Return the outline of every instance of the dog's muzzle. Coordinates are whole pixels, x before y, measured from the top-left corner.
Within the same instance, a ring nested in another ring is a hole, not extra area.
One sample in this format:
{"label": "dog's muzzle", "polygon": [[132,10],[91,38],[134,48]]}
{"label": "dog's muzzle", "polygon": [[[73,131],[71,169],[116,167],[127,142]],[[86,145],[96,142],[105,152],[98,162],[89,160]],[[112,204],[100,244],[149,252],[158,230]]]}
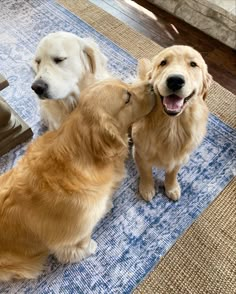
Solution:
{"label": "dog's muzzle", "polygon": [[185,79],[184,76],[180,75],[172,75],[168,77],[166,81],[166,84],[169,90],[174,91],[174,92],[179,90],[183,87],[185,83]]}
{"label": "dog's muzzle", "polygon": [[34,91],[39,97],[41,99],[47,98],[48,84],[43,81],[44,80],[38,79],[40,80],[37,80],[33,83],[31,87]]}

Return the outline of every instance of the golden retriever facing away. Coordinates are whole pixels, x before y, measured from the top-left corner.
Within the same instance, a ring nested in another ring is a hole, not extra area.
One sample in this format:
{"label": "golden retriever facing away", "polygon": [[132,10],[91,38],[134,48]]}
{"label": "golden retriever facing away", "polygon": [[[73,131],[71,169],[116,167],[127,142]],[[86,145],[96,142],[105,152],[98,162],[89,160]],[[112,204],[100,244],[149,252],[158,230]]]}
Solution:
{"label": "golden retriever facing away", "polygon": [[40,106],[41,118],[48,127],[50,131],[57,129],[68,115],[74,109],[78,102],[80,92],[93,82],[105,79],[109,77],[106,66],[107,59],[102,53],[94,40],[87,38],[80,38],[72,33],[64,32],[51,33],[46,36],[39,42],[35,55],[33,63],[33,68],[36,74],[32,88],[38,96],[40,100]]}
{"label": "golden retriever facing away", "polygon": [[150,80],[154,87],[154,90],[157,95],[157,104],[154,110],[150,114],[140,121],[134,124],[132,131],[132,136],[134,144],[134,156],[140,176],[139,191],[142,197],[147,201],[151,200],[155,193],[153,177],[152,176],[152,166],[160,167],[165,169],[165,182],[164,180],[165,191],[168,197],[173,200],[177,200],[181,195],[181,189],[177,179],[177,174],[181,166],[187,162],[191,153],[201,142],[205,136],[208,116],[208,109],[205,101],[212,78],[207,70],[207,66],[202,57],[197,51],[188,46],[172,46],[164,50],[153,59],[152,63],[146,59],[139,60],[139,78],[143,80]]}
{"label": "golden retriever facing away", "polygon": [[94,227],[111,206],[111,195],[125,174],[124,162],[128,152],[128,138],[127,133],[130,125],[150,112],[154,107],[156,99],[152,86],[146,81],[131,85],[115,80],[96,83],[81,93],[80,104],[71,114],[58,130],[49,132],[38,138],[31,144],[26,153],[14,168],[0,177],[0,280],[27,278],[35,278],[41,271],[44,260],[49,253],[53,253],[61,263],[77,262],[95,252],[97,245],[95,241],[90,238]]}

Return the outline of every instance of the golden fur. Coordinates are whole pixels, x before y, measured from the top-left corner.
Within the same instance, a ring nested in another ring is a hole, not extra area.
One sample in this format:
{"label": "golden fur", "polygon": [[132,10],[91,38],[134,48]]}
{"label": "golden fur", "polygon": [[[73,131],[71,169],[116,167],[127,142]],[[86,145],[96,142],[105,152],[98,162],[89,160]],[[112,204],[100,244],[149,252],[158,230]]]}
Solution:
{"label": "golden fur", "polygon": [[124,161],[128,153],[127,132],[130,125],[151,111],[155,103],[155,96],[149,82],[140,82],[131,86],[119,81],[113,80],[95,84],[81,94],[80,104],[58,130],[48,132],[34,141],[30,146],[23,157],[14,168],[0,177],[0,280],[27,278],[34,278],[41,272],[43,263],[49,252],[54,254],[60,262],[77,262],[95,252],[96,248],[96,242],[90,238],[94,227],[111,206],[111,195],[125,173]]}
{"label": "golden fur", "polygon": [[[154,110],[145,118],[134,124],[132,131],[132,136],[134,144],[134,156],[140,176],[139,191],[142,197],[147,201],[151,200],[155,193],[153,177],[152,176],[152,166],[162,167],[165,171],[165,191],[168,197],[173,200],[179,199],[181,192],[180,186],[177,180],[177,174],[181,166],[187,162],[191,153],[201,142],[205,136],[208,116],[208,109],[205,100],[209,86],[211,81],[211,77],[207,71],[207,66],[202,57],[197,51],[190,47],[186,46],[173,46],[164,50],[154,58],[152,62],[146,59],[139,60],[139,78],[142,80],[150,80],[157,95],[157,104]],[[183,99],[189,96],[189,100],[183,104],[182,108],[175,112],[175,116],[169,114],[164,103],[163,97],[173,94],[167,87],[167,78],[174,74],[181,74],[185,80],[184,86],[179,90],[175,92]]]}

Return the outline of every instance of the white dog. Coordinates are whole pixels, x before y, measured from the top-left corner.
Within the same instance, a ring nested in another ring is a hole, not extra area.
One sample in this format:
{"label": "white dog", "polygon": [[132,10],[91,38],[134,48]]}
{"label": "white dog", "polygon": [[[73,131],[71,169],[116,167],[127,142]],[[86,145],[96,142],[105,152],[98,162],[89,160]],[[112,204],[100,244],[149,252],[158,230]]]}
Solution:
{"label": "white dog", "polygon": [[87,38],[80,38],[72,33],[64,32],[51,33],[42,39],[38,45],[33,63],[33,68],[36,74],[32,87],[40,99],[40,111],[42,119],[50,131],[58,128],[64,120],[75,107],[78,102],[80,91],[95,81],[106,79],[110,76],[106,67],[107,59],[102,53],[94,40]]}

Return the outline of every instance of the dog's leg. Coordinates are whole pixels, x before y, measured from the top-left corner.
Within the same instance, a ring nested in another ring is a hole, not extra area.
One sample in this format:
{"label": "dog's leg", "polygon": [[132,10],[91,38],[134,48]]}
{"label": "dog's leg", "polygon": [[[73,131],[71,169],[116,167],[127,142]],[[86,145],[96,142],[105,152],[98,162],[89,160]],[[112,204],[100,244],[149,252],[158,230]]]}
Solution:
{"label": "dog's leg", "polygon": [[139,192],[144,200],[148,201],[152,200],[153,196],[155,195],[155,191],[154,182],[152,174],[152,165],[140,157],[136,150],[134,152],[134,157],[139,173],[140,177],[139,186]]}
{"label": "dog's leg", "polygon": [[12,254],[9,254],[5,256],[1,256],[0,261],[0,280],[2,281],[6,281],[22,279],[34,279],[38,277],[42,271],[43,269],[43,265],[45,261],[48,254],[48,252],[43,252],[33,256],[20,256]]}
{"label": "dog's leg", "polygon": [[79,262],[83,259],[95,253],[97,247],[97,243],[89,236],[78,242],[76,245],[66,246],[56,250],[54,253],[60,263],[75,263]]}
{"label": "dog's leg", "polygon": [[169,171],[166,171],[165,178],[165,183],[164,183],[166,195],[171,199],[175,201],[179,199],[181,195],[181,189],[179,184],[177,180],[177,175],[180,168],[180,166],[176,166],[173,170]]}

